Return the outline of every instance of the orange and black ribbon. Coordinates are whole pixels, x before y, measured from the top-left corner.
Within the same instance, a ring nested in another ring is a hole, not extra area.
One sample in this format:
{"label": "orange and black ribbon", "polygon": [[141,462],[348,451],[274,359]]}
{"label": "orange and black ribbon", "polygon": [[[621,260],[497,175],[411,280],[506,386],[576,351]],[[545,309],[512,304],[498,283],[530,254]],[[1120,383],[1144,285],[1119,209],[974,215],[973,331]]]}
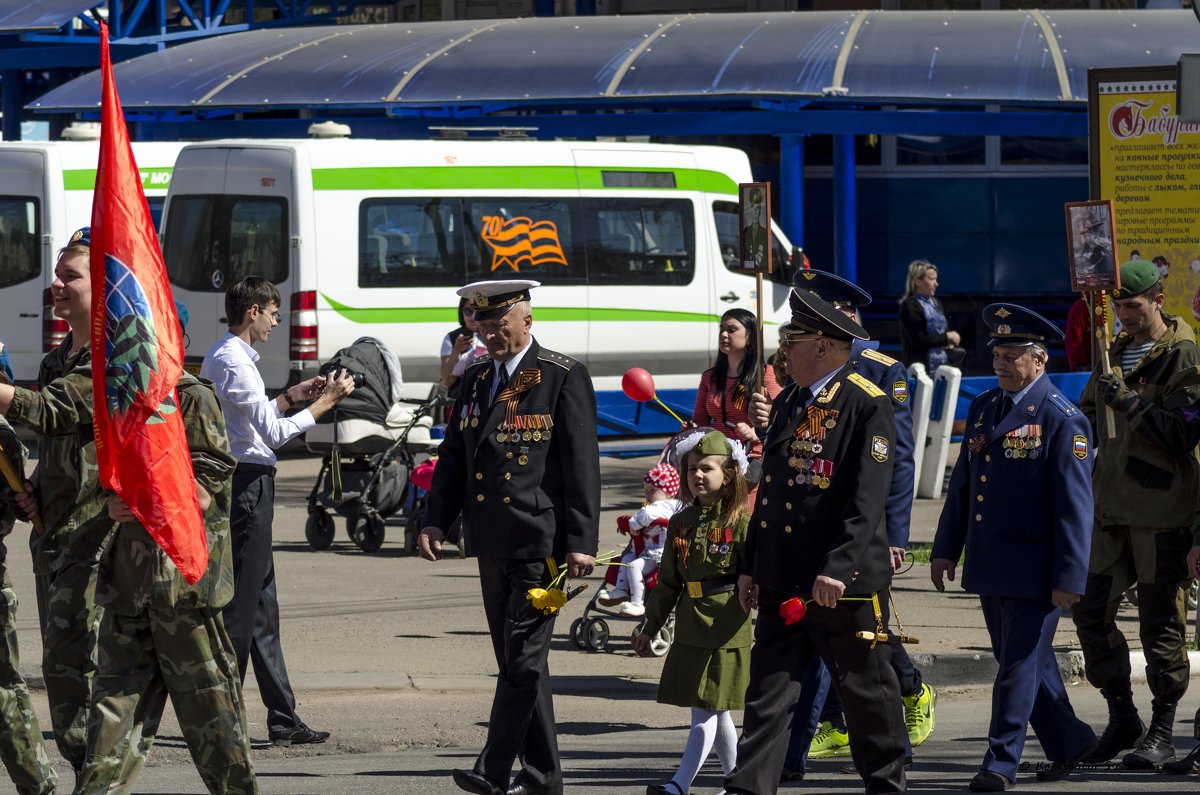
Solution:
{"label": "orange and black ribbon", "polygon": [[512,382],[502,391],[496,395],[496,401],[508,401],[505,410],[505,427],[515,427],[515,413],[520,396],[541,382],[541,370],[534,368],[520,371]]}

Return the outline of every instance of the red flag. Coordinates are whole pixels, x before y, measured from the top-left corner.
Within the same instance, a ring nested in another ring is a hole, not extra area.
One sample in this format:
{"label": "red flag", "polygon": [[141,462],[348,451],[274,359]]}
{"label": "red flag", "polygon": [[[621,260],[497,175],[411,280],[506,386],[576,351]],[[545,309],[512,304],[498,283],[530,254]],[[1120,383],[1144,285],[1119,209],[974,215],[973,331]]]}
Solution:
{"label": "red flag", "polygon": [[174,562],[189,584],[203,576],[208,560],[206,536],[175,386],[182,371],[183,351],[182,330],[173,301],[167,273],[130,144],[122,108],[113,82],[107,26],[101,23],[102,127],[91,227],[92,330],[91,335],[95,435],[101,484],[117,493]]}

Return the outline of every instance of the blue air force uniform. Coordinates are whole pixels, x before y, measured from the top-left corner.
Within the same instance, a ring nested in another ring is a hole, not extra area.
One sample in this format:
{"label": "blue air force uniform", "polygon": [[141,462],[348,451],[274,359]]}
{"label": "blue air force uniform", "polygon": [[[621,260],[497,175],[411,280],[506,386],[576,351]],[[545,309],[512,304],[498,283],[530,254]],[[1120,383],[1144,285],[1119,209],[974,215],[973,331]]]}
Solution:
{"label": "blue air force uniform", "polygon": [[[998,387],[977,397],[970,406],[960,455],[955,465],[933,545],[932,558],[957,561],[965,549],[962,589],[978,594],[999,668],[994,687],[988,749],[979,775],[996,774],[1014,782],[1029,724],[1052,762],[1071,764],[1095,744],[1095,734],[1073,712],[1053,654],[1052,642],[1061,611],[1050,602],[1053,589],[1082,595],[1086,581],[1093,519],[1093,498],[1091,488],[1092,452],[1090,426],[1080,410],[1058,392],[1044,372],[1014,397]],[[1008,348],[1063,339],[1062,332],[1036,313],[1010,304],[992,304],[984,310],[984,321],[994,330],[989,344]],[[1004,411],[1006,397],[1012,401],[1010,410]]]}

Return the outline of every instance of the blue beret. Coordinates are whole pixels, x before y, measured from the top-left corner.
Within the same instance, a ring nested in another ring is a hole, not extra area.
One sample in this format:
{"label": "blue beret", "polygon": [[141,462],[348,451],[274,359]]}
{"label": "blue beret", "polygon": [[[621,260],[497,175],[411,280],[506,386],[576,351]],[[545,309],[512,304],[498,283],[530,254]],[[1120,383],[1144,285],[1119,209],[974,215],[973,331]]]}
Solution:
{"label": "blue beret", "polygon": [[90,226],[78,229],[71,235],[68,242],[68,246],[73,246],[78,245],[90,247]]}
{"label": "blue beret", "polygon": [[186,332],[189,319],[189,313],[185,304],[177,300],[174,301],[182,330]]}

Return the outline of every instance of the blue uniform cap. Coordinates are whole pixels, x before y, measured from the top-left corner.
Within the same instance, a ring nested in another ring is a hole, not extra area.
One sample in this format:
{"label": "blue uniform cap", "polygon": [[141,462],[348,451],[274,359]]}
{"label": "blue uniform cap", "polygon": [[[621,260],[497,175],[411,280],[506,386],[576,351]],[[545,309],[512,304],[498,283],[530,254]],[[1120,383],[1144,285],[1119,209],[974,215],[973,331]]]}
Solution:
{"label": "blue uniform cap", "polygon": [[845,314],[813,292],[793,289],[789,295],[789,301],[792,314],[791,322],[782,326],[781,330],[788,338],[794,338],[812,335],[847,341],[854,339],[865,340],[870,338],[867,332]]}
{"label": "blue uniform cap", "polygon": [[869,305],[872,301],[871,295],[857,285],[843,278],[828,272],[814,269],[798,270],[793,277],[793,286],[798,291],[807,291],[816,295],[839,309],[855,309]]}
{"label": "blue uniform cap", "polygon": [[982,317],[984,322],[992,332],[987,347],[1000,346],[1026,346],[1036,342],[1045,344],[1062,342],[1065,337],[1063,331],[1041,315],[1029,309],[1011,303],[992,303],[983,310]]}

